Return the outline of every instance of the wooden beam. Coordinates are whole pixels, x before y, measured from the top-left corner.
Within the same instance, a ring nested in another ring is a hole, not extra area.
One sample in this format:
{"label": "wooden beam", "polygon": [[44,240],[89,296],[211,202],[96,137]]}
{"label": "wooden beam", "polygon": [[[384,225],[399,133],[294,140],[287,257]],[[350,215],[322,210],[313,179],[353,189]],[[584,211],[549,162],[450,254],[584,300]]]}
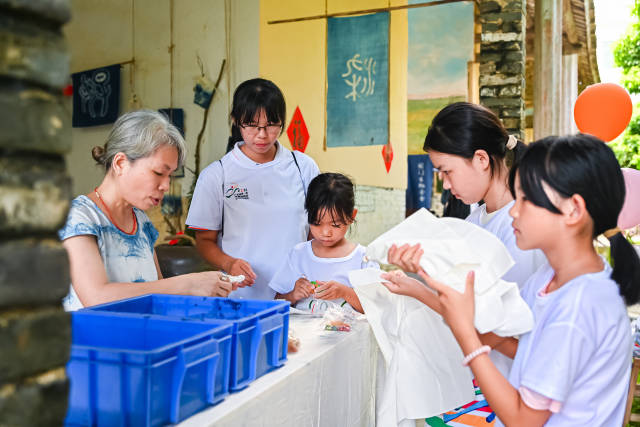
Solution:
{"label": "wooden beam", "polygon": [[369,9],[365,9],[361,10],[318,15],[287,19],[268,21],[268,25],[305,21],[330,18],[333,17],[343,17],[364,14],[375,13],[398,10],[417,8],[434,6],[451,3],[475,1],[477,4],[479,0],[439,0],[437,1],[403,5]]}

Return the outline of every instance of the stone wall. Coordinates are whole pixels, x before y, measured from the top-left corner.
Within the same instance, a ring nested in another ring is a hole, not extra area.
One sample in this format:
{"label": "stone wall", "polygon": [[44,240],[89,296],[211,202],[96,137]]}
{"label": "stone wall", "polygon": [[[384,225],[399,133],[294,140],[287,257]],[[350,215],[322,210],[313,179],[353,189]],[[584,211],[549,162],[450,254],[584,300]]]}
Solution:
{"label": "stone wall", "polygon": [[70,195],[70,182],[62,155],[70,149],[70,114],[61,94],[68,77],[68,54],[61,28],[70,18],[70,3],[66,0],[0,0],[0,131],[0,425],[21,426],[61,425],[67,408],[68,383],[64,369],[69,353],[71,333],[69,316],[61,309],[61,298],[66,294],[69,283],[68,260],[56,234],[66,217]]}
{"label": "stone wall", "polygon": [[524,126],[525,59],[526,5],[523,0],[480,0],[478,5],[479,21],[482,27],[480,55],[479,53],[480,71],[479,83],[480,93],[480,103],[494,111],[499,116],[510,133],[524,139]]}
{"label": "stone wall", "polygon": [[406,190],[371,186],[357,185],[355,189],[355,200],[358,211],[355,224],[351,226],[351,230],[347,236],[348,239],[361,244],[367,245],[381,234],[399,223],[405,219]]}

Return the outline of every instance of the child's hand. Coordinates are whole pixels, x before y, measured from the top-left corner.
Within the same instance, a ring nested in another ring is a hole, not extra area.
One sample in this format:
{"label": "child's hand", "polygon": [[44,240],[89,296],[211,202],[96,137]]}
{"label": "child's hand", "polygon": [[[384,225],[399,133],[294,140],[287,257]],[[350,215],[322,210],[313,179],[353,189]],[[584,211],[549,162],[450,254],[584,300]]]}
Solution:
{"label": "child's hand", "polygon": [[389,291],[396,294],[410,296],[416,298],[420,290],[424,290],[425,286],[417,280],[409,277],[401,270],[395,270],[390,272],[381,274],[381,278],[388,281],[382,283]]}
{"label": "child's hand", "polygon": [[475,309],[474,300],[474,283],[475,275],[473,271],[469,272],[466,279],[465,293],[461,293],[452,288],[437,281],[421,270],[418,274],[424,279],[428,286],[437,292],[442,311],[441,314],[449,326],[459,343],[470,335],[477,335],[474,324],[474,313]]}
{"label": "child's hand", "polygon": [[307,278],[301,277],[295,283],[294,288],[289,294],[292,302],[296,302],[302,299],[306,298],[310,296],[314,293],[315,288],[309,281]]}
{"label": "child's hand", "polygon": [[411,246],[407,244],[398,247],[394,244],[390,248],[387,255],[388,262],[395,265],[408,272],[417,273],[421,268],[419,264],[420,258],[424,253],[419,244]]}
{"label": "child's hand", "polygon": [[331,300],[340,298],[344,298],[344,290],[347,286],[338,282],[334,281],[323,282],[317,281],[318,286],[315,291],[316,291],[316,298],[326,300]]}

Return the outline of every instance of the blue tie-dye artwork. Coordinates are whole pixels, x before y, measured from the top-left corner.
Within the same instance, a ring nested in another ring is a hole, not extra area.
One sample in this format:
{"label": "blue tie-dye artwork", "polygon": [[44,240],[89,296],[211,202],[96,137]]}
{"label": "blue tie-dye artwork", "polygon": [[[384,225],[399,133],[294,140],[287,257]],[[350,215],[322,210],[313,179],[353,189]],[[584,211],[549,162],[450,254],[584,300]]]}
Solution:
{"label": "blue tie-dye artwork", "polygon": [[[65,226],[58,232],[60,239],[63,240],[77,236],[87,236],[95,238],[98,249],[105,268],[108,282],[142,282],[153,281],[158,279],[154,256],[154,246],[158,236],[158,232],[144,212],[134,208],[137,224],[136,231],[132,234],[125,233],[118,229],[88,196],[81,195],[73,200],[70,209]],[[71,283],[69,295],[62,301],[66,310],[75,310],[83,307]]]}
{"label": "blue tie-dye artwork", "polygon": [[327,40],[327,127],[326,132],[328,147],[382,145],[388,143],[389,91],[389,13],[385,12],[353,17],[328,18]]}

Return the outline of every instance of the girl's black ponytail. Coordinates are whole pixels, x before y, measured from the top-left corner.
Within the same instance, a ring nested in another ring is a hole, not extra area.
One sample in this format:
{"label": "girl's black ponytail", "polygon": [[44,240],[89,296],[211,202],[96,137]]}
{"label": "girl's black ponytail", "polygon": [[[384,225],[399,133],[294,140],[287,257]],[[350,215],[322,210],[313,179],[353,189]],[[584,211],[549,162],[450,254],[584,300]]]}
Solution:
{"label": "girl's black ponytail", "polygon": [[610,246],[610,250],[613,267],[613,271],[611,276],[619,285],[621,294],[624,298],[627,305],[632,305],[640,301],[640,260],[635,249],[620,231],[609,238]]}

